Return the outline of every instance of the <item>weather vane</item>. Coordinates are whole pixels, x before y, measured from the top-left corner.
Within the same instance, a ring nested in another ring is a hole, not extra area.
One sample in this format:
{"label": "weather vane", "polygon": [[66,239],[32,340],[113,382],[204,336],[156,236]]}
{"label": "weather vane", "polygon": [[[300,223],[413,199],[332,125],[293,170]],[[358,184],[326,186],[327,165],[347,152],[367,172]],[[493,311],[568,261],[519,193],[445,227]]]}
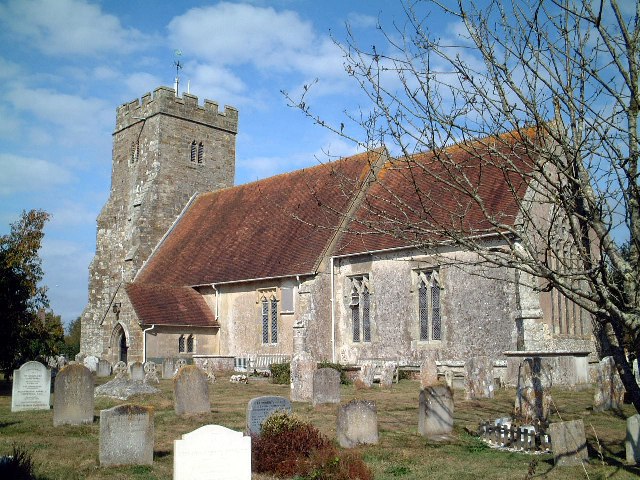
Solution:
{"label": "weather vane", "polygon": [[174,53],[174,65],[176,68],[175,86],[175,90],[176,96],[179,96],[179,72],[182,67],[183,67],[180,61],[180,58],[182,54],[181,50],[177,49]]}

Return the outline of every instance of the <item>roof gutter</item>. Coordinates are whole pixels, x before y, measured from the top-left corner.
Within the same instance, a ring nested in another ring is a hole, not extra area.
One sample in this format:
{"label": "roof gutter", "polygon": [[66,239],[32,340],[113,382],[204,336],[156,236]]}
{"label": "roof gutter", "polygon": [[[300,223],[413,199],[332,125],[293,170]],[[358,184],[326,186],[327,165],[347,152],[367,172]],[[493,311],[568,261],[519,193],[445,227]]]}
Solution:
{"label": "roof gutter", "polygon": [[[309,273],[286,275],[270,277],[261,277],[249,279],[241,280],[234,280],[222,282],[216,282],[215,285],[218,286],[222,285],[239,284],[255,282],[271,280],[283,279],[294,278],[298,279],[298,278],[307,276],[311,276],[315,275],[315,272],[309,272]],[[214,284],[210,283],[191,285],[191,288],[206,287],[213,287],[215,290]]]}

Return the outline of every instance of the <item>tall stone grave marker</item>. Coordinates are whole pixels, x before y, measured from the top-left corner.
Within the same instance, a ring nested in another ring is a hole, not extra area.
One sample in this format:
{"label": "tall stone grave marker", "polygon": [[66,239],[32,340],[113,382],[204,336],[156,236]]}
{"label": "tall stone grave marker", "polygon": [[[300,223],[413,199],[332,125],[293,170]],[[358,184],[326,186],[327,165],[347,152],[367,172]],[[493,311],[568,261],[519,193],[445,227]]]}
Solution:
{"label": "tall stone grave marker", "polygon": [[599,364],[597,370],[597,378],[595,386],[596,388],[594,398],[594,411],[603,411],[613,409],[621,409],[623,405],[624,395],[625,390],[616,368],[613,357],[609,356],[602,359]]}
{"label": "tall stone grave marker", "polygon": [[331,403],[340,403],[340,373],[338,370],[331,368],[320,368],[313,373],[313,384],[312,405],[317,405]]}
{"label": "tall stone grave marker", "polygon": [[94,384],[92,374],[88,368],[80,364],[71,364],[63,368],[58,374],[55,380],[54,390],[53,425],[56,426],[68,424],[72,425],[89,424],[93,422],[94,406]]}
{"label": "tall stone grave marker", "polygon": [[361,400],[353,400],[339,408],[337,419],[337,439],[340,446],[344,448],[352,448],[360,444],[377,444],[379,439],[378,429],[377,412],[376,406],[374,402]]}
{"label": "tall stone grave marker", "polygon": [[484,398],[493,398],[494,394],[493,377],[493,364],[489,357],[483,356],[471,357],[465,364],[465,387],[467,399]]}
{"label": "tall stone grave marker", "polygon": [[420,379],[422,388],[433,386],[438,383],[437,368],[437,362],[439,355],[439,351],[427,351],[420,365]]}
{"label": "tall stone grave marker", "polygon": [[640,463],[640,413],[627,418],[627,424],[625,444],[626,458],[627,463],[634,465]]}
{"label": "tall stone grave marker", "polygon": [[33,410],[50,410],[50,402],[51,370],[39,362],[33,361],[25,362],[19,369],[13,371],[13,377],[11,407],[11,412]]}
{"label": "tall stone grave marker", "polygon": [[188,415],[205,413],[209,413],[211,409],[209,394],[209,385],[206,375],[201,369],[194,365],[188,365],[181,368],[174,378],[174,407],[176,415]]}
{"label": "tall stone grave marker", "polygon": [[525,358],[521,363],[519,369],[518,380],[514,410],[515,417],[526,423],[530,423],[538,421],[546,423],[549,413],[550,406],[552,401],[549,390],[552,386],[552,375],[547,366],[543,364],[540,357]]}
{"label": "tall stone grave marker", "polygon": [[316,368],[316,363],[311,356],[306,350],[306,341],[304,328],[294,328],[294,354],[290,366],[290,397],[291,401],[308,402],[312,402],[313,386],[313,375]]}
{"label": "tall stone grave marker", "polygon": [[419,397],[419,420],[418,430],[420,434],[432,440],[441,440],[451,433],[453,428],[453,415],[454,409],[453,392],[448,386],[439,386],[427,387],[420,392]]}
{"label": "tall stone grave marker", "polygon": [[107,377],[111,375],[111,364],[105,359],[101,359],[98,364],[97,371],[96,373],[97,377]]}
{"label": "tall stone grave marker", "polygon": [[93,373],[97,372],[97,370],[99,362],[99,358],[93,355],[89,355],[83,359],[83,364]]}
{"label": "tall stone grave marker", "polygon": [[99,462],[101,466],[126,465],[151,465],[153,461],[154,433],[154,412],[152,407],[124,404],[100,412]]}
{"label": "tall stone grave marker", "polygon": [[206,425],[184,435],[181,440],[174,440],[174,457],[173,480],[251,480],[251,437],[219,425]]}
{"label": "tall stone grave marker", "polygon": [[262,423],[272,414],[279,411],[291,413],[292,409],[290,401],[284,397],[276,396],[262,396],[251,399],[248,403],[246,421],[246,432],[250,435],[260,435]]}
{"label": "tall stone grave marker", "polygon": [[588,454],[583,420],[574,420],[574,421],[551,423],[548,430],[553,451],[554,463],[558,466],[566,466],[581,465],[583,461],[588,460]]}
{"label": "tall stone grave marker", "polygon": [[166,358],[163,360],[162,369],[162,378],[165,379],[171,379],[174,377],[175,371],[175,363],[173,358]]}
{"label": "tall stone grave marker", "polygon": [[140,362],[135,362],[130,365],[129,369],[130,373],[130,379],[133,381],[143,381],[144,379],[144,368],[142,363]]}

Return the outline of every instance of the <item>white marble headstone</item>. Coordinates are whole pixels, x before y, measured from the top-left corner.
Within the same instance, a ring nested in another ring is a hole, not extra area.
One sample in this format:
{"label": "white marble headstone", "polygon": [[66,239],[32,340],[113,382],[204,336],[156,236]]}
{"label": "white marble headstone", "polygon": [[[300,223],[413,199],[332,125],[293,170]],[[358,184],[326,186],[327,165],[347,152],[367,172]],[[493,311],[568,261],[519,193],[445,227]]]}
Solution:
{"label": "white marble headstone", "polygon": [[29,361],[22,365],[20,369],[14,370],[13,378],[11,411],[40,410],[50,410],[50,404],[51,370],[40,363],[35,361]]}

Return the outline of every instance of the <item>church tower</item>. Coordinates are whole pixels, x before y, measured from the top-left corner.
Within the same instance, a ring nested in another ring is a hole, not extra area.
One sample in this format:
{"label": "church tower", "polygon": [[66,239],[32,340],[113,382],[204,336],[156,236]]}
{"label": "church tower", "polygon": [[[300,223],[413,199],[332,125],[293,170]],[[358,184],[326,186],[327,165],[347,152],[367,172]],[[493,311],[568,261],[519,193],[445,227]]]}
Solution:
{"label": "church tower", "polygon": [[233,186],[235,170],[235,140],[237,132],[238,111],[231,107],[225,107],[224,112],[218,112],[218,104],[207,99],[201,107],[197,97],[186,93],[178,98],[173,89],[161,87],[156,90],[118,108],[113,143],[111,189],[109,198],[97,219],[96,254],[89,268],[89,302],[82,316],[81,337],[81,353],[116,360],[116,354],[110,350],[116,334],[122,346],[118,357],[128,350],[130,360],[140,360],[142,333],[124,293],[124,286],[131,281],[184,208],[195,194]]}

